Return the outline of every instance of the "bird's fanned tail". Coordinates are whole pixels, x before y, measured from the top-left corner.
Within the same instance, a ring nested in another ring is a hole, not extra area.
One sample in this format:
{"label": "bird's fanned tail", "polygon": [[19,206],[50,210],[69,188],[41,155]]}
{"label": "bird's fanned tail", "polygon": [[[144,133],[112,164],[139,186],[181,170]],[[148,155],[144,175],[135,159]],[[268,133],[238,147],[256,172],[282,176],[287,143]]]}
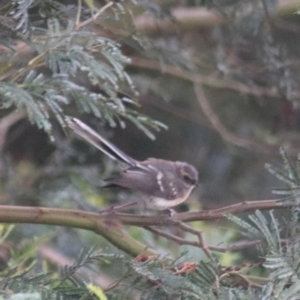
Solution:
{"label": "bird's fanned tail", "polygon": [[66,121],[68,126],[78,135],[103,152],[111,158],[118,161],[121,161],[131,166],[136,166],[136,161],[127,155],[122,151],[110,142],[105,139],[97,133],[91,128],[78,119],[70,117],[67,117]]}

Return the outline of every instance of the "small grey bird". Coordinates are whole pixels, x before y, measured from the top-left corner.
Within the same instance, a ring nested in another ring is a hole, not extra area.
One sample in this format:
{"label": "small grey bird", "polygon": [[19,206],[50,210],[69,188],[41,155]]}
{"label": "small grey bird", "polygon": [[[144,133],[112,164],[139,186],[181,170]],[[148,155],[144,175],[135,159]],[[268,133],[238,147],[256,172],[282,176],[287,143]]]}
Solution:
{"label": "small grey bird", "polygon": [[67,124],[75,133],[96,147],[111,158],[117,161],[121,161],[127,165],[127,168],[121,172],[116,177],[105,179],[105,186],[118,186],[131,189],[131,190],[140,192],[145,195],[145,206],[152,209],[161,210],[168,209],[180,204],[186,200],[198,182],[198,171],[191,165],[185,162],[164,160],[162,159],[149,158],[144,161],[138,161],[132,158],[119,149],[113,144],[105,139],[84,123],[76,118],[67,118]]}

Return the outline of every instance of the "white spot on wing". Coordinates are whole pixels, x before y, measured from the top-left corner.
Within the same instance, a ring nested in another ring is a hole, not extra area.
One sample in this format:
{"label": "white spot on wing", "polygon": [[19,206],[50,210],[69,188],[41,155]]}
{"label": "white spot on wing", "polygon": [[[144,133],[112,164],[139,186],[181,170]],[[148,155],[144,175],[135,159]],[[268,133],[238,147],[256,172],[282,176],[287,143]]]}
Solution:
{"label": "white spot on wing", "polygon": [[164,192],[164,188],[161,180],[163,177],[163,176],[162,172],[158,172],[156,177],[157,181],[158,184],[161,191]]}

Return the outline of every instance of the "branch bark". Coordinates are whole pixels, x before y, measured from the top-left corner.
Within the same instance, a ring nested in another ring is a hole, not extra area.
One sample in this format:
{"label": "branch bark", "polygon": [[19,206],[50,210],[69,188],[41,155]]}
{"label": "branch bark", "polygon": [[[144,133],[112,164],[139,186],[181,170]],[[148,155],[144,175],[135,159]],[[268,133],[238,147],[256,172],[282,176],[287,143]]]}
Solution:
{"label": "branch bark", "polygon": [[[284,142],[280,139],[266,142],[261,142],[250,138],[246,139],[230,132],[222,123],[213,110],[203,91],[202,86],[232,90],[244,94],[252,95],[256,97],[263,97],[280,98],[281,96],[276,87],[250,87],[242,83],[233,81],[221,80],[212,76],[205,76],[187,70],[181,69],[175,66],[167,65],[162,65],[155,61],[139,58],[132,58],[130,64],[135,67],[158,71],[165,74],[189,81],[194,84],[194,90],[199,104],[214,129],[220,134],[223,139],[232,144],[241,147],[266,155],[272,154],[278,151],[279,144],[285,144],[289,155],[294,156],[298,156],[299,149],[288,142]],[[300,90],[295,95],[295,100],[300,97]]]}
{"label": "branch bark", "polygon": [[294,204],[290,202],[278,202],[278,200],[262,200],[258,201],[247,201],[231,205],[217,209],[211,210],[196,211],[192,211],[181,213],[174,214],[172,217],[165,215],[154,216],[138,215],[119,213],[114,214],[114,218],[118,219],[121,222],[126,225],[141,226],[139,227],[150,226],[173,226],[177,224],[177,222],[190,222],[210,220],[217,220],[223,218],[225,214],[238,214],[251,211],[259,210],[263,210],[280,209],[294,206]]}
{"label": "branch bark", "polygon": [[102,217],[97,213],[85,212],[87,211],[61,209],[41,207],[6,206],[2,205],[0,207],[0,222],[5,223],[18,223],[45,224],[70,227],[89,230],[92,231],[108,240],[112,244],[123,251],[134,257],[140,254],[149,255],[157,255],[157,253],[152,249],[127,235],[122,229],[122,225],[118,219],[111,220],[113,219],[110,217]]}
{"label": "branch bark", "polygon": [[[163,236],[180,244],[185,244],[195,246],[204,250],[209,258],[211,255],[210,251],[215,251],[222,252],[239,250],[248,246],[260,243],[260,241],[245,241],[223,247],[219,247],[205,244],[202,234],[182,223],[205,220],[216,220],[224,217],[224,214],[237,214],[258,209],[262,210],[279,209],[290,207],[294,205],[292,202],[279,202],[276,200],[264,200],[260,201],[250,201],[236,204],[213,210],[188,212],[175,214],[171,216],[167,215],[138,215],[119,213],[116,212],[103,214],[96,213],[80,210],[72,210],[52,208],[38,207],[8,206],[0,205],[0,223],[19,223],[42,224],[71,227],[93,231],[97,234],[102,236],[119,249],[134,257],[142,254],[148,256],[159,255],[154,250],[132,238],[122,230],[122,224],[142,227],[159,235]],[[182,229],[189,232],[193,231],[200,239],[196,242],[191,242],[172,235],[155,228],[153,226],[178,226]]]}
{"label": "branch bark", "polygon": [[[178,7],[171,10],[169,17],[159,19],[149,13],[145,13],[135,18],[134,22],[137,29],[149,35],[156,35],[174,32],[179,30],[183,31],[187,31],[203,29],[208,29],[220,25],[225,24],[229,21],[216,10],[203,7]],[[298,0],[282,0],[278,2],[277,11],[273,13],[272,17],[277,16],[281,17],[293,14],[298,10]]]}
{"label": "branch bark", "polygon": [[237,214],[259,209],[261,210],[280,209],[294,206],[292,202],[278,202],[278,200],[263,200],[259,201],[249,201],[236,204],[213,210],[193,211],[175,214],[171,216],[162,214],[156,215],[139,215],[120,213],[115,212],[102,214],[80,210],[73,210],[53,208],[39,207],[11,206],[0,205],[0,222],[5,223],[21,223],[44,224],[71,227],[89,230],[101,235],[113,244],[128,253],[133,255],[137,255],[145,251],[150,255],[156,255],[155,251],[149,249],[144,245],[130,238],[122,229],[122,224],[142,227],[151,226],[177,226],[179,222],[190,222],[208,220],[217,220],[224,217],[224,214]]}
{"label": "branch bark", "polygon": [[[200,221],[217,220],[223,218],[225,214],[238,214],[251,211],[260,210],[282,209],[294,206],[293,202],[278,202],[278,200],[261,200],[257,201],[247,201],[212,210],[192,211],[181,213],[177,213],[171,216],[166,214],[152,215],[138,215],[114,212],[102,214],[90,212],[82,210],[74,210],[53,208],[0,205],[0,222],[5,223],[21,223],[44,224],[71,227],[89,230],[102,235],[113,243],[118,243],[118,239],[125,237],[126,235],[120,228],[122,224],[141,227],[152,226],[177,226],[178,222],[183,222],[187,223],[191,222]],[[141,251],[146,247],[142,246]]]}

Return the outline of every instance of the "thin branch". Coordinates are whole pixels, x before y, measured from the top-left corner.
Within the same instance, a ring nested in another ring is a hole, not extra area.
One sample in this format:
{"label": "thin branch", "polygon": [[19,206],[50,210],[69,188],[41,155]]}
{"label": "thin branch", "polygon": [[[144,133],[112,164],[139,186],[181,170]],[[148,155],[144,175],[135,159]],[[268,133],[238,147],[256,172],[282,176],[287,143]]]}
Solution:
{"label": "thin branch", "polygon": [[201,248],[210,259],[213,259],[212,254],[209,247],[206,243],[204,237],[203,232],[200,230],[195,229],[186,224],[185,224],[182,222],[178,222],[177,225],[180,228],[184,231],[188,232],[197,236],[199,244]]}
{"label": "thin branch", "polygon": [[262,210],[279,209],[295,206],[290,202],[278,202],[278,200],[261,200],[259,201],[248,201],[231,205],[213,210],[193,211],[175,214],[171,217],[167,215],[161,215],[157,216],[149,215],[138,215],[119,213],[114,213],[114,218],[118,220],[125,225],[131,225],[143,227],[146,226],[175,226],[177,221],[185,222],[189,222],[209,220],[217,220],[223,218],[225,214],[231,213],[232,214],[237,214],[246,212],[250,211],[254,211],[258,209]]}
{"label": "thin branch", "polygon": [[[131,61],[129,64],[133,66],[146,69],[159,71],[163,74],[166,74],[189,81],[195,83],[214,88],[227,89],[235,91],[244,94],[252,95],[257,97],[261,97],[282,98],[276,87],[252,87],[254,86],[249,87],[248,85],[235,81],[229,80],[219,79],[214,76],[203,75],[187,70],[182,69],[176,66],[162,64],[156,61],[141,58],[131,57]],[[300,92],[295,95],[295,100],[299,98]]]}
{"label": "thin branch", "polygon": [[[223,139],[232,144],[241,147],[267,155],[274,153],[279,145],[275,143],[269,144],[260,142],[253,140],[240,137],[232,133],[223,125],[218,117],[214,112],[210,104],[203,93],[201,85],[216,88],[222,88],[236,91],[237,92],[245,94],[253,95],[257,97],[263,97],[280,98],[281,96],[276,87],[267,88],[257,87],[250,87],[242,83],[231,81],[227,81],[218,79],[213,76],[202,75],[186,70],[181,69],[175,66],[167,65],[162,65],[159,63],[154,61],[138,58],[131,58],[131,65],[141,68],[144,68],[158,71],[164,74],[167,74],[194,83],[194,88],[197,99],[204,113],[209,120],[215,130],[220,134]],[[298,155],[298,150],[289,146],[289,155]],[[296,93],[296,98],[300,98],[300,92]],[[192,118],[190,119],[193,121],[196,119]]]}
{"label": "thin branch", "polygon": [[179,107],[171,104],[171,103],[152,98],[147,95],[146,97],[142,97],[141,101],[146,104],[154,107],[178,117],[179,118],[183,120],[209,128],[213,130],[214,130],[213,126],[211,124],[207,119],[205,116],[201,116],[198,111],[187,109],[182,108],[184,107]]}
{"label": "thin branch", "polygon": [[80,0],[78,0],[78,5],[77,9],[76,20],[75,22],[76,26],[80,23],[80,17],[82,5],[82,1]]}
{"label": "thin branch", "polygon": [[186,240],[170,233],[168,233],[162,230],[156,228],[152,226],[145,226],[144,228],[149,231],[158,235],[164,237],[169,240],[173,241],[180,245],[189,245],[194,246],[200,248],[202,248],[199,242],[197,241],[192,241]]}
{"label": "thin branch", "polygon": [[213,126],[223,139],[235,145],[252,150],[258,151],[265,154],[269,154],[273,151],[267,146],[260,143],[239,137],[231,133],[220,121],[218,117],[214,112],[209,102],[206,97],[200,84],[194,84],[194,90],[198,101],[204,113],[210,121]]}
{"label": "thin branch", "polygon": [[[243,281],[239,281],[239,283],[247,288],[254,287],[259,288],[263,288],[266,283],[266,281],[264,284],[256,283],[256,282],[251,280],[251,277],[245,275],[238,272],[230,272],[222,274],[219,278],[219,281],[226,277],[228,278],[229,276],[232,280],[232,277],[237,277]],[[259,278],[261,280],[265,278]],[[255,278],[254,276],[253,278]]]}
{"label": "thin branch", "polygon": [[75,30],[77,30],[87,25],[92,22],[96,21],[97,18],[107,9],[114,4],[111,0],[110,2],[109,2],[100,9],[99,10],[97,13],[90,18],[80,23],[78,21],[78,23],[76,22],[77,25]]}
{"label": "thin branch", "polygon": [[[208,29],[220,25],[228,23],[228,20],[215,9],[210,9],[203,7],[178,7],[171,10],[169,18],[156,18],[153,14],[145,13],[137,17],[134,22],[137,29],[138,30],[150,35],[164,34],[180,30],[192,31],[206,28]],[[279,16],[284,16],[294,14],[297,10],[298,0],[279,0],[276,13]]]}
{"label": "thin branch", "polygon": [[[65,39],[61,39],[50,49],[48,49],[33,58],[28,62],[28,66],[35,67],[36,67],[40,66],[44,64],[43,61],[41,64],[42,57],[46,56],[49,52],[54,50],[58,48],[63,44],[65,43]],[[77,25],[76,26],[75,31],[78,31],[81,27],[85,26],[91,22],[96,20],[99,15],[103,13],[106,9],[113,5],[113,2],[109,2],[98,11],[94,16],[83,22]],[[66,31],[66,30],[61,32],[60,37],[63,37]],[[66,35],[67,38],[70,35]]]}
{"label": "thin branch", "polygon": [[226,20],[218,11],[214,10],[210,10],[204,7],[182,8],[179,7],[172,10],[170,14],[171,16],[168,18],[159,19],[149,13],[145,13],[135,18],[134,22],[135,26],[138,30],[151,35],[155,34],[175,31],[179,29],[182,30],[187,30],[196,29],[200,27],[210,27],[223,24]]}
{"label": "thin branch", "polygon": [[[153,233],[163,237],[176,243],[180,245],[187,245],[196,247],[200,248],[204,250],[202,245],[201,242],[197,241],[191,241],[184,239],[172,234],[156,228],[152,226],[145,226],[144,228],[149,231]],[[255,246],[261,243],[261,241],[259,240],[255,240],[251,241],[242,241],[235,243],[232,244],[225,247],[222,247],[211,245],[206,244],[206,249],[209,250],[222,253],[235,251],[239,251],[243,249]]]}

